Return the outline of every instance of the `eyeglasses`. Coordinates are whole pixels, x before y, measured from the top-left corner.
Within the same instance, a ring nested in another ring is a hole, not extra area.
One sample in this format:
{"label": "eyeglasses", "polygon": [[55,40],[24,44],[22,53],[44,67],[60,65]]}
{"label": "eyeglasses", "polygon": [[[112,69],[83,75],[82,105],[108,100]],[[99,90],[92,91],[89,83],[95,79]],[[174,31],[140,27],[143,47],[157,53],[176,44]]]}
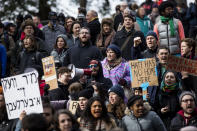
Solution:
{"label": "eyeglasses", "polygon": [[95,68],[99,65],[95,64],[93,65],[89,65],[89,68],[93,68],[94,67]]}
{"label": "eyeglasses", "polygon": [[80,34],[89,34],[89,32],[80,32]]}
{"label": "eyeglasses", "polygon": [[190,101],[190,102],[194,102],[194,99],[184,99],[186,100],[182,100],[182,102],[187,103]]}

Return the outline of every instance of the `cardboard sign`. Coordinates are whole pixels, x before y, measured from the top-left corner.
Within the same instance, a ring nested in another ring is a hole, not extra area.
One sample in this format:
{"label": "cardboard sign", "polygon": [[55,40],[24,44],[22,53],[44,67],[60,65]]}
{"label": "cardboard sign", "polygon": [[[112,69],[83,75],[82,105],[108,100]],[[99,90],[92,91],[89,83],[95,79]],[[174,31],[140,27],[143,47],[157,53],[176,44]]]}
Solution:
{"label": "cardboard sign", "polygon": [[139,59],[137,60],[129,61],[130,66],[130,70],[131,82],[133,83],[131,83],[133,88],[138,87],[143,87],[154,86],[158,86],[157,70],[156,67],[156,60],[154,58],[151,58],[147,59]]}
{"label": "cardboard sign", "polygon": [[43,112],[43,108],[41,99],[39,87],[38,82],[38,72],[34,71],[30,72],[19,75],[2,79],[1,80],[2,85],[4,94],[6,107],[8,116],[9,119],[13,119],[18,118],[23,110],[25,110],[27,114],[32,113],[41,113]]}
{"label": "cardboard sign", "polygon": [[70,101],[69,108],[69,112],[70,110],[72,114],[75,114],[78,106],[79,105],[79,101]]}
{"label": "cardboard sign", "polygon": [[44,77],[46,84],[49,84],[50,85],[50,89],[49,90],[55,89],[58,88],[57,79],[55,65],[53,56],[48,56],[50,57],[46,57],[42,59],[43,68],[44,72]]}
{"label": "cardboard sign", "polygon": [[172,70],[178,72],[183,72],[181,71],[187,72],[191,75],[197,76],[197,61],[184,58],[181,57],[171,56],[172,55],[168,56],[167,67],[166,65],[167,70]]}

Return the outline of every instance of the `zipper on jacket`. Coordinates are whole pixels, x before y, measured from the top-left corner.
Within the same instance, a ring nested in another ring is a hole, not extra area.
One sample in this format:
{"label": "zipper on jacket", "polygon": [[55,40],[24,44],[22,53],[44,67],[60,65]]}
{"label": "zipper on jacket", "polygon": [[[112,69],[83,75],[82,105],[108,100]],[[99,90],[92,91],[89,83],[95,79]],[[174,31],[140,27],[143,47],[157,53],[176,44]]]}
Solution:
{"label": "zipper on jacket", "polygon": [[169,38],[168,33],[169,35],[168,28],[168,23],[167,26],[167,39],[169,51],[170,54],[170,49],[169,42]]}

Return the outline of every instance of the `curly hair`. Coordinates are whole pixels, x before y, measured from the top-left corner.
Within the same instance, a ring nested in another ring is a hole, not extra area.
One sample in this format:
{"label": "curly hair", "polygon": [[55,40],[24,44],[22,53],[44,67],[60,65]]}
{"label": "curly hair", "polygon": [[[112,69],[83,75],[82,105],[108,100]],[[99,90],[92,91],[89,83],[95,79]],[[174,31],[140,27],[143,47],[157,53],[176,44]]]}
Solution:
{"label": "curly hair", "polygon": [[95,120],[95,119],[91,113],[91,107],[94,102],[97,101],[101,103],[102,111],[102,115],[101,113],[100,119],[101,119],[107,123],[107,124],[111,123],[110,118],[108,114],[107,109],[104,103],[101,99],[102,98],[95,96],[97,97],[94,97],[90,98],[82,115],[82,120],[84,120],[86,122],[94,122]]}

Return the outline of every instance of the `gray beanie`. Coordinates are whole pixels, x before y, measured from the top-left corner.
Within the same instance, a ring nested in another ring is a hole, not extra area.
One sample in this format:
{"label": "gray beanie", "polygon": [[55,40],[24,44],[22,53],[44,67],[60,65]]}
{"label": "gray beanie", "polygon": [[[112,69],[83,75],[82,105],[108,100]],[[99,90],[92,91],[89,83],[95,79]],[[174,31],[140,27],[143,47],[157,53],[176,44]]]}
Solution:
{"label": "gray beanie", "polygon": [[184,93],[183,91],[179,97],[179,103],[181,104],[182,99],[185,95],[189,95],[193,97],[195,101],[195,97],[193,93],[188,91],[184,91]]}
{"label": "gray beanie", "polygon": [[63,39],[66,44],[67,42],[68,37],[66,35],[62,34],[61,34],[57,36],[56,39],[56,44],[59,37],[60,39],[60,37],[63,38]]}

